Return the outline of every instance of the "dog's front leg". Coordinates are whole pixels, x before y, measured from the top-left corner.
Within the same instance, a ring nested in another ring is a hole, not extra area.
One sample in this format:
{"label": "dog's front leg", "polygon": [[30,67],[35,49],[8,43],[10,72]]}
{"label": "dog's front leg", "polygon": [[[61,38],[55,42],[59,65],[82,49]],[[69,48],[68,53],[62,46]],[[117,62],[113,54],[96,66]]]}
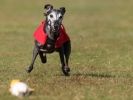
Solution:
{"label": "dog's front leg", "polygon": [[33,69],[33,66],[36,58],[38,54],[38,51],[36,45],[33,50],[33,54],[32,61],[30,65],[26,70],[29,74]]}
{"label": "dog's front leg", "polygon": [[62,70],[65,76],[69,76],[69,71],[67,69],[65,62],[64,52],[63,47],[59,49],[59,54],[61,62],[62,68]]}

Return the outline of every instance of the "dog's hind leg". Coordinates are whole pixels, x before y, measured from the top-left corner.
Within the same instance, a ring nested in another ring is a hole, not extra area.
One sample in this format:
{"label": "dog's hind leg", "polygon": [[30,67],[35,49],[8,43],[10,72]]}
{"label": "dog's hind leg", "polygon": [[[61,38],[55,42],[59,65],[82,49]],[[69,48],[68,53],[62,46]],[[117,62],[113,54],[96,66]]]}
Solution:
{"label": "dog's hind leg", "polygon": [[33,66],[36,58],[38,54],[38,51],[36,45],[33,50],[33,54],[32,61],[30,65],[26,70],[29,74],[33,69]]}
{"label": "dog's hind leg", "polygon": [[46,54],[40,51],[39,53],[40,57],[42,63],[46,63],[47,61],[47,59]]}

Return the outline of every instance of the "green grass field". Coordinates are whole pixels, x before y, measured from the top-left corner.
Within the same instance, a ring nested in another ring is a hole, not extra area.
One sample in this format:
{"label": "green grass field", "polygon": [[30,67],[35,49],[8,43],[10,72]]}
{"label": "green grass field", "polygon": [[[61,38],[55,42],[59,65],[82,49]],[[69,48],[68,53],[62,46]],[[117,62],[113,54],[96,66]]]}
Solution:
{"label": "green grass field", "polygon": [[[26,100],[90,100],[133,100],[133,10],[133,0],[75,0],[75,2],[71,0],[29,0],[0,0],[0,90],[0,100],[19,100],[8,92],[10,81],[13,79],[19,79],[25,82],[36,90],[31,96],[23,98]],[[57,9],[57,7],[66,6],[66,14],[63,22],[66,28],[67,32],[71,38],[72,44],[72,52],[70,60],[71,73],[70,77],[66,77],[62,74],[60,66],[60,62],[59,58],[58,53],[55,53],[48,55],[48,60],[47,64],[41,64],[39,57],[37,59],[35,63],[34,70],[29,74],[25,73],[25,69],[30,63],[32,54],[33,44],[33,33],[36,28],[40,22],[44,19],[43,12],[43,5],[49,3],[53,4]]]}

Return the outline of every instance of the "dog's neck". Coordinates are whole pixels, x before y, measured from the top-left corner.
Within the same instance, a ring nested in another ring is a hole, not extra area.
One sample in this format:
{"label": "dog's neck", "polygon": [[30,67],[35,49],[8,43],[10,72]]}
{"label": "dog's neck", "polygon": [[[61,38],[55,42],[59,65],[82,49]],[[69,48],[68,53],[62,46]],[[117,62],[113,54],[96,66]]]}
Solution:
{"label": "dog's neck", "polygon": [[48,36],[49,39],[53,41],[56,41],[57,37],[55,37],[55,34],[59,32],[60,31],[53,31],[51,27],[48,23],[47,20],[45,24],[46,24],[44,27],[44,31]]}
{"label": "dog's neck", "polygon": [[50,26],[48,24],[46,20],[43,30],[46,35],[47,33],[47,37],[46,44],[44,46],[46,50],[46,52],[49,51],[49,52],[53,52],[55,47],[56,40],[53,35],[55,34],[51,32],[54,32],[52,31]]}

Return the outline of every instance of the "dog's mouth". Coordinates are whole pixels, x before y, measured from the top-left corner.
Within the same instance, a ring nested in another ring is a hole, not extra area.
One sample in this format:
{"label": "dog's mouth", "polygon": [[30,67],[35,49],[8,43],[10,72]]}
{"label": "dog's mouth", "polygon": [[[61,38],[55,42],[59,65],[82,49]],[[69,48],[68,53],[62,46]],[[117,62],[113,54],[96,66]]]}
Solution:
{"label": "dog's mouth", "polygon": [[59,28],[62,26],[58,23],[54,23],[53,27],[53,31],[57,32],[58,30],[59,32]]}
{"label": "dog's mouth", "polygon": [[54,26],[54,31],[58,31],[59,30],[59,26]]}
{"label": "dog's mouth", "polygon": [[61,26],[59,25],[53,25],[49,24],[51,32],[58,32]]}
{"label": "dog's mouth", "polygon": [[59,30],[61,26],[60,25],[56,26],[54,25],[52,28],[51,26],[52,32],[59,32]]}

